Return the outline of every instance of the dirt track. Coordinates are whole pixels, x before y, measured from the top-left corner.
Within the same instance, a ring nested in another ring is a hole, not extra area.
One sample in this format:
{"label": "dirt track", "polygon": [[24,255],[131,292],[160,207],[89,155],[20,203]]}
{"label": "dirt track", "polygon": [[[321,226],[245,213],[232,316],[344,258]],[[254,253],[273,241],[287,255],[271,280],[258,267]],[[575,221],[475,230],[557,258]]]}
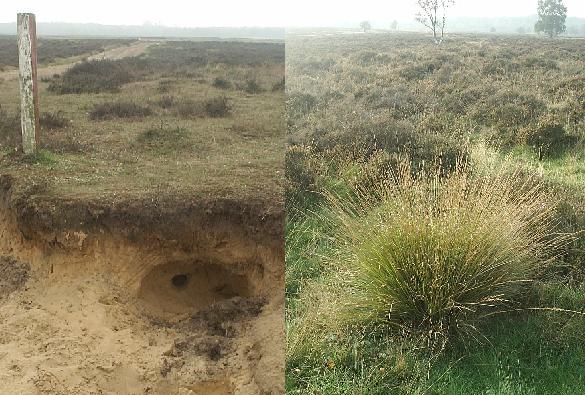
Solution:
{"label": "dirt track", "polygon": [[[111,48],[97,54],[87,57],[88,60],[101,59],[121,59],[121,58],[137,56],[145,52],[150,45],[155,45],[157,41],[137,41],[137,42],[119,47]],[[55,74],[60,74],[80,61],[73,61],[60,64],[55,64],[44,66],[40,66],[37,71],[39,79],[53,76]],[[0,72],[0,78],[7,80],[14,80],[18,78],[18,69],[12,69],[4,72]]]}

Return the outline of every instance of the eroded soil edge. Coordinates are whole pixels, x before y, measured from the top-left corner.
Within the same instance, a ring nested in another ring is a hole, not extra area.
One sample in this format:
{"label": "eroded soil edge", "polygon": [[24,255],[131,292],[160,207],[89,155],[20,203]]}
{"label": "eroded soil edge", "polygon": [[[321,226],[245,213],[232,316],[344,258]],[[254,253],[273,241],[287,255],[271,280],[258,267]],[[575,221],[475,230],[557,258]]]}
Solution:
{"label": "eroded soil edge", "polygon": [[88,202],[74,199],[52,199],[32,190],[20,191],[9,177],[0,177],[0,257],[4,288],[0,296],[0,393],[83,394],[104,393],[129,394],[283,394],[283,287],[284,265],[282,229],[282,213],[266,211],[260,201],[244,204],[232,201],[178,199],[174,202],[154,199]]}

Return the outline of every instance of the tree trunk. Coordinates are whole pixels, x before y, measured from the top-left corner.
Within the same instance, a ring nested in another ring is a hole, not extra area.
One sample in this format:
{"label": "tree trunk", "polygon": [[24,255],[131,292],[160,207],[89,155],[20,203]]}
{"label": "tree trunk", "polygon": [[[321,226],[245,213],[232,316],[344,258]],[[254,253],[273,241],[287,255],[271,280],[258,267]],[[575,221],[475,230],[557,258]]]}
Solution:
{"label": "tree trunk", "polygon": [[442,33],[440,38],[437,33],[436,29],[437,28],[433,29],[433,35],[435,44],[438,45],[442,43],[443,40],[442,35]]}

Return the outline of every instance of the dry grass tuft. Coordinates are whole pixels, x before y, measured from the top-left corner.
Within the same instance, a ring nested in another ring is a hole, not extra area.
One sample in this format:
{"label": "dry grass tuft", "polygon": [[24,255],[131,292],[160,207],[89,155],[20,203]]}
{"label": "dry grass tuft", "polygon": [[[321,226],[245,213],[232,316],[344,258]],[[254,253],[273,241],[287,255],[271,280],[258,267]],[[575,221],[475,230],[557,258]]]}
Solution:
{"label": "dry grass tuft", "polygon": [[348,196],[328,195],[329,208],[326,216],[338,230],[334,237],[338,247],[334,257],[328,260],[329,269],[324,280],[306,290],[302,298],[304,310],[290,325],[289,353],[295,353],[297,348],[316,343],[303,338],[336,331],[345,326],[391,329],[404,333],[424,333],[433,347],[442,346],[454,335],[477,333],[476,323],[483,317],[521,307],[522,293],[540,276],[572,237],[556,232],[555,207],[542,184],[534,178],[503,169],[492,174],[479,176],[462,164],[451,174],[414,172],[406,160],[387,182],[379,184],[376,190],[357,190]]}

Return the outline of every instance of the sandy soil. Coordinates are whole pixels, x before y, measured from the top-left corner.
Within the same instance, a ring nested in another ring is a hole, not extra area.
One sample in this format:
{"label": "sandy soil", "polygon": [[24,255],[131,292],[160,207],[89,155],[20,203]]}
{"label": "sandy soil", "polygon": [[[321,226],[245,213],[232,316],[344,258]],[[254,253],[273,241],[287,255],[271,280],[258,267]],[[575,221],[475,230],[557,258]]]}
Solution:
{"label": "sandy soil", "polygon": [[99,275],[75,275],[58,278],[32,279],[23,285],[22,289],[4,297],[0,306],[0,393],[5,394],[268,394],[278,390],[269,384],[270,376],[257,381],[258,368],[271,370],[270,362],[262,359],[263,345],[271,341],[266,335],[275,336],[281,332],[271,324],[282,319],[281,310],[273,305],[262,307],[258,304],[243,303],[242,299],[231,300],[206,311],[203,316],[215,313],[215,318],[203,320],[201,315],[173,325],[157,322],[141,312],[135,301],[110,279]]}
{"label": "sandy soil", "polygon": [[178,238],[183,233],[179,228],[173,236],[173,243],[163,241],[160,234],[149,232],[160,244],[119,232],[121,226],[86,228],[82,230],[63,229],[50,234],[37,232],[41,227],[26,230],[6,206],[6,201],[0,207],[0,394],[33,394],[69,395],[74,394],[247,395],[284,393],[283,265],[280,248],[259,244],[260,234],[252,240],[238,224],[226,222],[223,228],[207,219],[208,229],[197,227],[184,231],[192,248],[186,248]]}
{"label": "sandy soil", "polygon": [[229,298],[171,324],[150,314],[147,305],[124,290],[116,280],[100,273],[60,274],[40,278],[33,273],[28,281],[27,266],[13,260],[3,259],[2,275],[3,281],[11,283],[0,302],[0,394],[272,394],[279,393],[281,353],[269,347],[280,344],[278,336],[282,336],[282,301],[274,301],[266,306],[262,298]]}

